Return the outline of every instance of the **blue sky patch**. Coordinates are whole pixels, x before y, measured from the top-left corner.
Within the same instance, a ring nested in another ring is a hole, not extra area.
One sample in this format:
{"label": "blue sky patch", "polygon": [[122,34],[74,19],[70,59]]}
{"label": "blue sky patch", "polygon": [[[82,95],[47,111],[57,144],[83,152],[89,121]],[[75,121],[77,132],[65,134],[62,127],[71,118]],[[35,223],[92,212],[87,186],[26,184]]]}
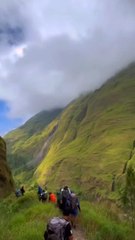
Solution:
{"label": "blue sky patch", "polygon": [[21,125],[22,125],[22,119],[12,119],[7,116],[7,114],[9,110],[8,106],[7,106],[6,102],[2,101],[0,101],[0,136],[6,135],[5,134]]}

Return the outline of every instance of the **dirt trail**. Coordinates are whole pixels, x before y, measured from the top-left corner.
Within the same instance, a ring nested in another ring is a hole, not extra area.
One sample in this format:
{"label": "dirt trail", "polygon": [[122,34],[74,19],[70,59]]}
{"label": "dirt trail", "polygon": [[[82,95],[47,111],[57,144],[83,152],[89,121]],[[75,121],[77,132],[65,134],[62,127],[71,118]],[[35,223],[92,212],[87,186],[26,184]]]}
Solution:
{"label": "dirt trail", "polygon": [[84,236],[83,232],[81,230],[77,229],[73,229],[73,232],[74,240],[87,240]]}

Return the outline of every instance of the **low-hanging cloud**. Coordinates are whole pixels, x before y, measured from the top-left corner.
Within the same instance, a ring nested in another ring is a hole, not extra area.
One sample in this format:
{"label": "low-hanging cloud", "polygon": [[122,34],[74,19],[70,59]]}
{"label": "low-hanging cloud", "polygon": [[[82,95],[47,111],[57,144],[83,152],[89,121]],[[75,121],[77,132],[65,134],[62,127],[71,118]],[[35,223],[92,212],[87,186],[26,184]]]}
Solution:
{"label": "low-hanging cloud", "polygon": [[[134,16],[135,4],[133,1],[123,0],[116,0],[112,2],[105,0],[91,0],[93,1],[86,0],[82,1],[74,0],[64,1],[60,0],[54,1],[50,0],[46,1],[42,0],[38,1],[22,1],[18,5],[18,1],[12,0],[12,2],[7,0],[3,6],[0,15],[3,16],[1,22],[5,21],[9,24],[7,19],[12,19],[12,29],[18,27],[23,34],[23,39],[21,38],[20,43],[9,45],[6,38],[1,48],[2,52],[0,59],[0,93],[1,99],[7,101],[10,111],[9,115],[12,117],[26,117],[34,114],[44,109],[50,109],[64,106],[84,92],[94,90],[102,85],[106,79],[131,62],[135,60],[135,14]],[[14,17],[9,15],[16,9],[18,10]],[[9,18],[4,18],[5,11]],[[8,39],[8,34],[4,36]],[[12,6],[12,11],[9,11]],[[14,38],[16,39],[15,33]]]}

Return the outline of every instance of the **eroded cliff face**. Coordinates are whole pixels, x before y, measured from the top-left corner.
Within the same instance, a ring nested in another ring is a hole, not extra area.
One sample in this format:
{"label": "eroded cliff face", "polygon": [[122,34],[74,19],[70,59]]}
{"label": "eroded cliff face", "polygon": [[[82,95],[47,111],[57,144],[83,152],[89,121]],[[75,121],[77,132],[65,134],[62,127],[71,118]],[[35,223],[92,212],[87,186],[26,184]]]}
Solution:
{"label": "eroded cliff face", "polygon": [[6,157],[6,144],[4,140],[0,137],[0,197],[3,197],[11,193],[14,189],[14,185],[12,175],[10,170],[7,164]]}

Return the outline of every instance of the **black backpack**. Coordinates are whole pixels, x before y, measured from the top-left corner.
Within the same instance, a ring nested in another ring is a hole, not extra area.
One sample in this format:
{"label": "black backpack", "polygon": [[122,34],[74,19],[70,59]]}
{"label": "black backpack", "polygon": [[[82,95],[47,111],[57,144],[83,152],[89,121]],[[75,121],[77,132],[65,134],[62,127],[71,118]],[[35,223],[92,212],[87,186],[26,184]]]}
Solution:
{"label": "black backpack", "polygon": [[62,198],[69,199],[70,197],[70,193],[69,189],[63,189],[62,194]]}
{"label": "black backpack", "polygon": [[47,230],[45,231],[44,238],[46,240],[65,240],[66,236],[65,235],[65,231],[66,227],[69,222],[62,218],[56,217],[55,217],[51,219],[47,225]]}
{"label": "black backpack", "polygon": [[70,199],[71,203],[71,206],[72,210],[78,208],[78,203],[79,205],[78,199],[75,193],[71,193],[71,201]]}
{"label": "black backpack", "polygon": [[40,195],[41,200],[47,200],[47,191],[43,191]]}
{"label": "black backpack", "polygon": [[67,188],[65,191],[65,188],[62,192],[62,199],[63,209],[67,211],[70,211],[71,209],[71,196],[69,191]]}

